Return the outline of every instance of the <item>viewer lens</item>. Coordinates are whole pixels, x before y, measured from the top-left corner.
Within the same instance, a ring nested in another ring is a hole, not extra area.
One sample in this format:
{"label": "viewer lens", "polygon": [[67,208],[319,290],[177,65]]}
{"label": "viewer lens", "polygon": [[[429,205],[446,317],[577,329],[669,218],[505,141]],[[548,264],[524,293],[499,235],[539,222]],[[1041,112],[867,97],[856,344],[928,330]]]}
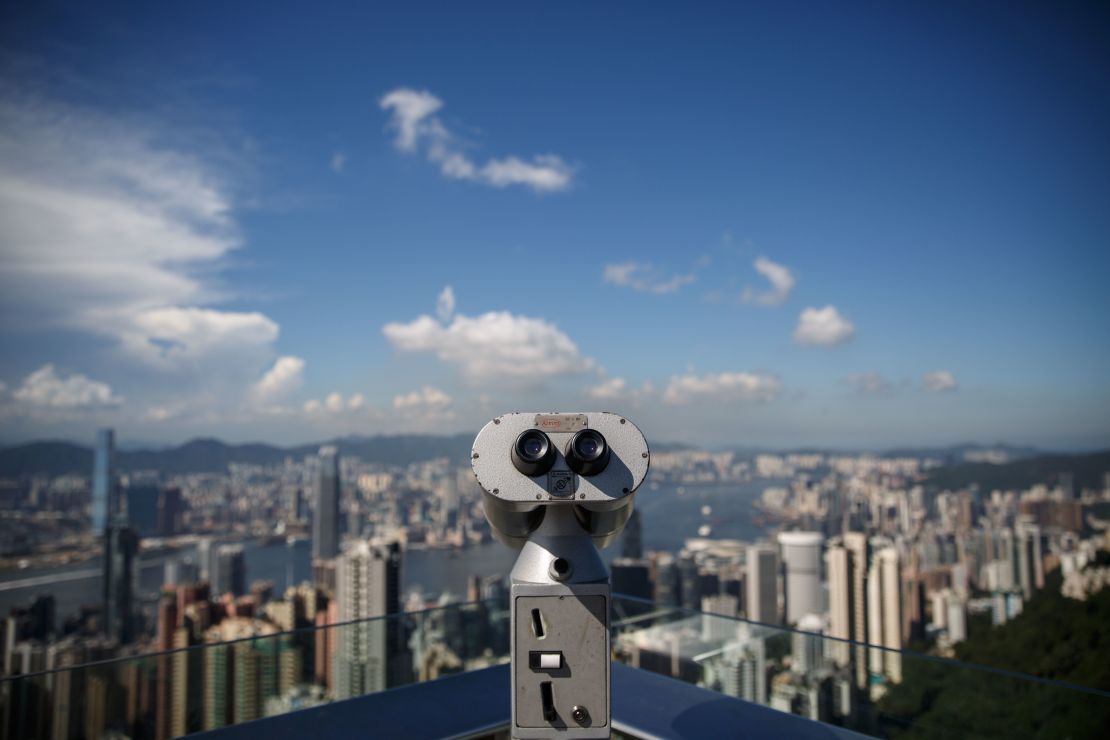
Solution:
{"label": "viewer lens", "polygon": [[519,472],[530,477],[544,474],[550,470],[556,458],[556,452],[546,434],[540,430],[530,429],[521,433],[514,442],[511,452],[512,462]]}
{"label": "viewer lens", "polygon": [[610,449],[604,437],[597,431],[593,429],[583,429],[575,434],[566,449],[565,455],[567,463],[571,470],[580,475],[587,476],[597,475],[605,469],[610,459]]}
{"label": "viewer lens", "polygon": [[522,452],[525,457],[533,459],[538,459],[542,454],[544,446],[544,440],[533,434],[522,441]]}

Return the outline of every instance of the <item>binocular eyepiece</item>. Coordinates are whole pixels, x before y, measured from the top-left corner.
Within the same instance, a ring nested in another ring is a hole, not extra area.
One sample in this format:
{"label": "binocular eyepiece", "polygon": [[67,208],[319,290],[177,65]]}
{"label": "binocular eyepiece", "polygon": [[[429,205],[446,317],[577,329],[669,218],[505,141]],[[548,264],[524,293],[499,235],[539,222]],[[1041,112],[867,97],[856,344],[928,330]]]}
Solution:
{"label": "binocular eyepiece", "polygon": [[646,440],[638,428],[624,417],[608,412],[581,413],[510,413],[495,418],[478,433],[472,452],[472,466],[484,494],[486,515],[499,539],[518,548],[543,520],[544,508],[552,505],[573,506],[577,520],[601,547],[617,536],[630,514],[634,492],[646,477],[650,458]]}

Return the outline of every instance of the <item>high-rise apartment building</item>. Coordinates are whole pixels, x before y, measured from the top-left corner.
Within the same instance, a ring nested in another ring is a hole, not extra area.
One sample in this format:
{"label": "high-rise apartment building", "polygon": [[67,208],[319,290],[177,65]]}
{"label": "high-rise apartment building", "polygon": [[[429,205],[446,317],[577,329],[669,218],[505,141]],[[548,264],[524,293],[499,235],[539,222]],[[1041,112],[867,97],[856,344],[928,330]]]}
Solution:
{"label": "high-rise apartment building", "polygon": [[747,619],[766,624],[779,624],[777,601],[777,554],[771,546],[766,544],[757,544],[747,548],[747,600]]}
{"label": "high-rise apartment building", "polygon": [[333,674],[335,697],[342,699],[382,690],[397,684],[405,666],[399,664],[403,649],[402,624],[395,618],[380,618],[400,612],[400,594],[402,553],[400,543],[376,544],[363,541],[352,546],[337,559],[337,587],[338,621],[350,623],[337,630]]}
{"label": "high-rise apartment building", "polygon": [[114,431],[108,428],[97,430],[92,483],[92,507],[91,516],[93,533],[98,536],[104,533],[118,512],[118,487],[115,468]]}
{"label": "high-rise apartment building", "polygon": [[313,521],[313,560],[334,558],[339,554],[340,484],[339,458],[337,448],[330,446],[324,446],[319,451],[315,485],[316,500]]}
{"label": "high-rise apartment building", "polygon": [[870,544],[867,537],[863,532],[845,532],[842,542],[848,553],[849,582],[850,636],[857,644],[852,652],[857,687],[864,688],[868,685],[868,656],[863,645],[869,639],[867,597],[867,575],[870,562]]}
{"label": "high-rise apartment building", "polygon": [[901,610],[900,560],[897,550],[892,546],[885,546],[875,551],[867,577],[868,642],[873,646],[869,652],[869,668],[873,676],[884,676],[894,682],[901,682],[902,617]]}
{"label": "high-rise apartment building", "polygon": [[785,570],[786,621],[790,624],[795,624],[806,614],[819,614],[823,612],[821,584],[821,567],[823,536],[818,532],[782,532],[778,537]]}
{"label": "high-rise apartment building", "polygon": [[1027,521],[1019,522],[1015,530],[1015,537],[1017,548],[1017,555],[1018,583],[1026,599],[1030,598],[1034,592],[1044,586],[1044,570],[1041,531],[1040,527]]}

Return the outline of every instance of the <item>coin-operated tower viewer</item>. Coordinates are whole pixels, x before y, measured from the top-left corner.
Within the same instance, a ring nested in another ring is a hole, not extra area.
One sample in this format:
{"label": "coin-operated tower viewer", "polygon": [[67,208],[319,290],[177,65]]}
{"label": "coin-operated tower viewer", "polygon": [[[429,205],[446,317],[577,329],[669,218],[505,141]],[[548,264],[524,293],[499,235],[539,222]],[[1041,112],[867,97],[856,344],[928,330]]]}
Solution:
{"label": "coin-operated tower viewer", "polygon": [[610,734],[610,577],[598,551],[618,537],[632,510],[634,494],[647,475],[651,455],[643,434],[629,419],[609,412],[539,413],[505,413],[484,426],[473,443],[472,467],[483,492],[485,514],[500,542],[521,550],[511,575],[511,648],[512,738],[608,738]]}

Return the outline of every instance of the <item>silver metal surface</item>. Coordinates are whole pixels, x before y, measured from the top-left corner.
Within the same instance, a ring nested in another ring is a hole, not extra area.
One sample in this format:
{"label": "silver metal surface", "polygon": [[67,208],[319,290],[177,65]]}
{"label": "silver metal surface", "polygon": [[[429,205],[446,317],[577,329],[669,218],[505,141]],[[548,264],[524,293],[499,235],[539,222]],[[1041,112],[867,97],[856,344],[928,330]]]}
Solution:
{"label": "silver metal surface", "polygon": [[[597,430],[604,436],[611,450],[611,459],[605,470],[594,476],[573,476],[577,479],[574,503],[614,507],[619,500],[635,491],[645,479],[649,468],[650,454],[646,440],[638,428],[624,417],[608,412],[595,412],[568,414],[538,414],[533,412],[505,414],[486,424],[476,437],[472,452],[472,466],[478,482],[484,490],[506,504],[523,504],[534,507],[538,495],[542,501],[559,501],[549,488],[550,475],[530,477],[521,474],[511,463],[510,451],[519,434],[528,429],[543,428],[537,424],[553,417],[585,419],[586,427]],[[557,422],[544,429],[557,451],[557,456],[551,472],[571,473],[563,454],[565,447],[575,432],[582,428],[579,423]]]}

